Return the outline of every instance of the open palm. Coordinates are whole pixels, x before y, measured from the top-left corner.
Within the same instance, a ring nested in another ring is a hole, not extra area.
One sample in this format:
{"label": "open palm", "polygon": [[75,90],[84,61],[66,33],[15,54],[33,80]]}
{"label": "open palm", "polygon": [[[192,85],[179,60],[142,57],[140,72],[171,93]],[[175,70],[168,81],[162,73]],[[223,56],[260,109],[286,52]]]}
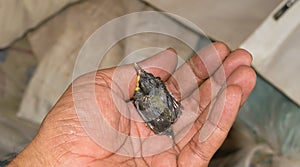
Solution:
{"label": "open palm", "polygon": [[[183,113],[179,119],[174,125],[176,146],[167,136],[156,136],[141,120],[131,101],[136,84],[136,72],[132,64],[116,68],[101,70],[94,73],[87,74],[75,80],[45,119],[37,135],[33,140],[17,157],[10,165],[18,164],[22,161],[22,166],[40,166],[41,164],[51,166],[186,166],[207,166],[211,158],[224,141],[234,121],[239,109],[248,97],[255,84],[256,77],[254,72],[250,66],[252,59],[249,53],[243,50],[237,50],[230,53],[226,45],[222,43],[215,43],[198,52],[176,71],[177,59],[175,51],[171,49],[162,52],[138,64],[144,69],[161,78],[165,83],[167,88],[176,99],[181,102]],[[97,111],[104,120],[100,120],[92,112],[92,104],[96,104]],[[23,160],[31,154],[36,155],[29,157],[33,161]],[[91,97],[87,92],[95,95]],[[89,81],[93,77],[93,82]]]}

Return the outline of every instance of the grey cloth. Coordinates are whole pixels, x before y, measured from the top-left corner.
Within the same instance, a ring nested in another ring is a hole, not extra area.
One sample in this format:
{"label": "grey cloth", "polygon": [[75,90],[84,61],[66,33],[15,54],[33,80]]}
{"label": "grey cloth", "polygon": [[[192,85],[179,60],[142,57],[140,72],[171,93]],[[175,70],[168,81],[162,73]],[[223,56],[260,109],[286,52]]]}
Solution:
{"label": "grey cloth", "polygon": [[27,30],[36,26],[43,21],[61,9],[68,4],[75,2],[79,0],[61,0],[57,1],[47,0],[40,1],[32,0],[21,0],[23,1],[15,0],[10,0],[6,1],[0,1],[0,37],[1,35],[0,42],[0,48],[6,47],[18,38],[20,38]]}

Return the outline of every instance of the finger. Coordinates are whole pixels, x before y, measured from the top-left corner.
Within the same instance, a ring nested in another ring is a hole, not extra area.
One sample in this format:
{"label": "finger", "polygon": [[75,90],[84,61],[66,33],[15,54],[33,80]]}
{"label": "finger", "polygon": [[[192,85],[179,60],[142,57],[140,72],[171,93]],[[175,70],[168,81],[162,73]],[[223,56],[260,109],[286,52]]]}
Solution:
{"label": "finger", "polygon": [[[256,75],[254,71],[251,67],[244,65],[240,65],[242,66],[237,67],[228,78],[226,82],[226,84],[220,85],[216,84],[213,85],[219,85],[217,86],[212,86],[219,90],[214,92],[218,92],[225,86],[237,86],[242,89],[242,94],[241,105],[245,102],[254,88],[255,87],[256,79]],[[213,105],[213,103],[212,102],[219,93],[215,93],[214,95],[213,93],[211,99],[205,98],[202,100],[201,98],[199,103],[200,107],[198,108],[207,109],[211,109],[213,108],[208,105]],[[205,93],[203,93],[205,91],[205,87],[199,89],[199,92],[196,92],[192,95],[200,97],[198,96]],[[209,85],[211,87],[212,84],[208,82],[207,86],[206,84],[206,90]],[[195,126],[201,127],[201,125],[199,125],[195,124]],[[216,83],[217,82],[213,80],[214,83]],[[202,101],[208,100],[205,102]],[[201,117],[203,117],[202,114]],[[200,95],[195,95],[198,94]],[[201,115],[201,110],[200,113]]]}
{"label": "finger", "polygon": [[[255,85],[256,80],[256,76],[254,71],[250,66],[243,65],[236,68],[228,78],[226,84],[221,85],[216,82],[213,77],[203,83],[198,90],[195,90],[192,95],[185,99],[182,103],[184,108],[183,117],[185,114],[188,119],[184,120],[181,120],[180,124],[175,126],[177,126],[178,131],[176,135],[178,134],[178,138],[183,138],[178,144],[179,148],[183,148],[198,131],[202,126],[202,122],[196,121],[199,116],[206,118],[204,111],[206,110],[210,111],[212,109],[213,101],[215,101],[215,97],[217,96],[224,85],[230,86],[234,85],[239,86],[242,90],[243,94],[242,99],[242,104],[247,99],[250,93],[253,89]],[[183,135],[185,137],[179,137]]]}
{"label": "finger", "polygon": [[[191,141],[184,147],[179,157],[179,166],[187,166],[185,165],[194,166],[207,166],[211,158],[216,151],[221,145],[225,139],[235,119],[240,106],[242,95],[242,89],[238,86],[228,86],[218,97],[216,101],[212,111],[209,116],[207,120],[201,116],[199,121],[204,123],[203,126],[199,132],[195,134]],[[204,112],[208,112],[207,110]]]}
{"label": "finger", "polygon": [[[251,55],[247,51],[239,49],[234,51],[228,56],[226,58],[222,66],[220,66],[213,76],[207,80],[196,90],[188,97],[181,102],[184,109],[183,118],[186,114],[192,116],[187,117],[187,120],[182,121],[181,125],[178,125],[178,138],[183,138],[179,136],[185,136],[178,144],[181,149],[191,138],[198,131],[199,127],[194,125],[193,124],[194,120],[199,116],[215,97],[219,92],[222,86],[225,84],[226,80],[230,80],[229,84],[231,84],[234,79],[228,79],[231,74],[241,66],[250,66],[252,59]],[[243,77],[248,77],[248,75],[244,75],[240,78],[248,79]],[[243,88],[244,85],[239,85]],[[238,83],[233,83],[238,85]],[[252,77],[247,78],[249,79]],[[239,74],[239,69],[238,72]]]}
{"label": "finger", "polygon": [[190,59],[179,68],[174,74],[166,83],[168,89],[177,100],[180,100],[191,93],[195,89],[205,80],[216,71],[223,61],[228,54],[229,50],[227,46],[220,42],[216,42],[202,49],[198,52]]}
{"label": "finger", "polygon": [[[193,100],[197,101],[202,112],[207,106],[215,97],[219,92],[221,88],[224,84],[231,85],[237,85],[246,90],[252,90],[256,82],[255,78],[255,72],[253,76],[253,71],[250,67],[252,61],[252,57],[249,52],[239,49],[232,52],[224,61],[223,65],[218,68],[214,75],[203,83],[199,88],[199,89],[194,91],[187,101]],[[245,80],[252,81],[247,84],[242,83]],[[235,74],[232,76],[230,75]],[[201,96],[201,101],[200,99]]]}
{"label": "finger", "polygon": [[[105,76],[109,79],[111,79],[111,89],[125,100],[129,100],[133,96],[134,90],[136,86],[136,82],[137,72],[133,64],[128,64],[130,65],[126,65],[118,67],[105,70],[101,70],[96,73],[100,81],[101,77]],[[168,79],[175,69],[177,65],[177,61],[176,50],[170,48],[157,54],[145,60],[137,63],[146,71],[153,74],[154,76],[159,77],[163,80]]]}
{"label": "finger", "polygon": [[227,81],[227,85],[237,85],[241,87],[243,92],[242,101],[241,100],[241,105],[245,103],[255,86],[256,82],[256,74],[254,70],[251,67],[242,65],[244,66],[240,66],[237,71],[236,71],[230,75],[230,79]]}
{"label": "finger", "polygon": [[[227,85],[237,85],[241,87],[244,92],[243,102],[245,101],[255,85],[256,81],[256,75],[254,71],[250,66],[252,61],[252,57],[249,52],[239,49],[232,52],[225,60],[222,66],[221,65],[214,75],[203,83],[198,90],[194,91],[192,95],[188,98],[197,99],[200,108],[205,109],[210,102],[210,101],[214,99],[219,92],[221,88]],[[201,101],[199,100],[201,96]]]}
{"label": "finger", "polygon": [[213,76],[214,80],[220,85],[222,85],[226,80],[232,73],[232,72],[240,66],[250,66],[252,62],[252,58],[251,54],[247,51],[243,49],[236,49],[238,50],[234,50],[224,61],[223,65],[219,67],[219,68]]}

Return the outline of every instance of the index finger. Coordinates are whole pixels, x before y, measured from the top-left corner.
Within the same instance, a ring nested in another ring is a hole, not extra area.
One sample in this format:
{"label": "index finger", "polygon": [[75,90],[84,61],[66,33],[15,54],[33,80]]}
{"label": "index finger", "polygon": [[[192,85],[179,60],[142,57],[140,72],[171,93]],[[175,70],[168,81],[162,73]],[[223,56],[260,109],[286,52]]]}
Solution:
{"label": "index finger", "polygon": [[229,48],[224,43],[216,42],[204,48],[199,51],[182,65],[172,76],[166,83],[168,89],[177,100],[180,100],[187,96],[210,76],[222,65],[223,61],[229,52]]}

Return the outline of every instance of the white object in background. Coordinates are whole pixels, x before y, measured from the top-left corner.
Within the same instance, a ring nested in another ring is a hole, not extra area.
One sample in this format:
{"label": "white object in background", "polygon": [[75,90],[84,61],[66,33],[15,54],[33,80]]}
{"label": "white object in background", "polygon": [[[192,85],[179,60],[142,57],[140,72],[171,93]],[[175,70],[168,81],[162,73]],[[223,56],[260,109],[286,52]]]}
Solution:
{"label": "white object in background", "polygon": [[[299,45],[300,41],[300,1],[294,0],[285,0],[277,7],[252,35],[249,36],[248,39],[243,42],[240,47],[250,51],[253,55],[253,66],[262,76],[268,80],[299,105],[300,105],[300,76],[299,72],[300,68],[300,49]],[[283,15],[276,20],[274,17],[278,12],[284,8],[286,9]],[[287,5],[292,2],[296,2],[288,8]]]}
{"label": "white object in background", "polygon": [[235,49],[265,20],[270,13],[282,0],[213,0],[188,0],[184,1],[180,0],[142,0],[148,3],[163,11],[164,11],[176,14],[189,20],[195,24],[205,32],[206,34],[214,39],[222,41],[229,45],[230,49]]}

